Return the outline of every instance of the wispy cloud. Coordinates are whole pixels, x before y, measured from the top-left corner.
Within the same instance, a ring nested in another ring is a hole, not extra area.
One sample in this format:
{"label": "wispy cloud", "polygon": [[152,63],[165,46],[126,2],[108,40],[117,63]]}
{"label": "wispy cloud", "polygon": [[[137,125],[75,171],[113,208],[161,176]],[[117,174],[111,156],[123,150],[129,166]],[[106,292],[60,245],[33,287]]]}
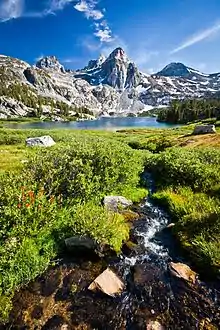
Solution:
{"label": "wispy cloud", "polygon": [[46,55],[42,54],[38,56],[34,59],[35,61],[36,62],[37,62],[43,58],[44,58],[44,56]]}
{"label": "wispy cloud", "polygon": [[24,0],[3,0],[1,4],[0,5],[0,22],[3,22],[8,21],[8,20],[17,18],[21,16],[24,10]]}
{"label": "wispy cloud", "polygon": [[61,63],[66,64],[75,64],[81,62],[81,59],[77,58],[76,58],[68,57],[70,58],[65,58],[61,59]]}
{"label": "wispy cloud", "polygon": [[97,38],[103,43],[110,42],[114,39],[113,34],[110,28],[108,23],[105,18],[105,8],[99,9],[97,7],[99,0],[49,0],[45,1],[45,8],[42,9],[42,11],[33,11],[25,10],[25,2],[26,0],[0,0],[0,22],[4,22],[13,19],[21,17],[32,17],[39,18],[44,17],[48,15],[55,15],[57,11],[63,10],[66,6],[72,3],[74,9],[84,14],[87,19],[92,21],[94,30],[93,35]]}
{"label": "wispy cloud", "polygon": [[36,11],[28,10],[25,6],[25,1],[27,4],[27,0],[0,0],[3,4],[0,4],[0,22],[2,22],[21,17],[32,18],[40,18],[44,17],[48,15],[55,15],[57,11],[64,9],[65,6],[71,3],[76,2],[76,0],[49,0],[45,1],[45,8],[42,9],[42,11]]}
{"label": "wispy cloud", "polygon": [[105,10],[103,9],[101,10],[97,9],[98,0],[81,0],[79,1],[78,1],[74,7],[77,11],[84,13],[85,17],[88,19],[92,20],[94,23],[94,30],[95,28],[94,36],[98,38],[102,42],[110,42],[114,39],[110,28],[108,23],[105,19]]}
{"label": "wispy cloud", "polygon": [[87,19],[99,20],[103,18],[104,16],[104,15],[101,10],[96,9],[97,2],[93,0],[82,0],[80,1],[73,7],[77,10],[84,13]]}
{"label": "wispy cloud", "polygon": [[68,4],[75,2],[75,0],[48,0],[47,10],[46,8],[47,13],[55,13],[56,11],[64,9],[64,7]]}
{"label": "wispy cloud", "polygon": [[171,51],[171,54],[177,53],[178,52],[193,45],[202,41],[216,34],[220,31],[220,22],[219,22],[217,23],[216,23],[212,26],[199,32],[195,33],[192,35],[180,45],[178,47]]}

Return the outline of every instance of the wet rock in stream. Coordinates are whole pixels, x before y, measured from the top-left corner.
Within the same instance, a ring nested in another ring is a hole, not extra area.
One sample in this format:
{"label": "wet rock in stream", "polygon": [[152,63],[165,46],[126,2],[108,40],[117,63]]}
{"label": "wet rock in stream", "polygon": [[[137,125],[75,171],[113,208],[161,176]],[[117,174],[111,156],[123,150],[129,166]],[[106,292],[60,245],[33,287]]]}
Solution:
{"label": "wet rock in stream", "polygon": [[[139,246],[127,256],[111,257],[107,259],[85,260],[64,257],[58,264],[50,268],[46,272],[27,287],[19,291],[14,298],[14,306],[10,318],[10,322],[5,329],[28,329],[32,330],[51,329],[67,330],[71,329],[128,330],[166,329],[171,330],[215,330],[219,329],[220,321],[220,287],[219,283],[211,284],[200,283],[193,284],[171,275],[168,266],[170,261],[177,262],[184,261],[175,255],[175,250],[170,242],[171,236],[170,231],[164,233],[163,228],[167,226],[168,220],[160,209],[154,206],[147,200],[140,208],[141,217],[134,222],[134,228],[131,236]],[[87,287],[109,266],[125,282],[125,288],[121,295],[110,297],[101,292],[91,292]]]}

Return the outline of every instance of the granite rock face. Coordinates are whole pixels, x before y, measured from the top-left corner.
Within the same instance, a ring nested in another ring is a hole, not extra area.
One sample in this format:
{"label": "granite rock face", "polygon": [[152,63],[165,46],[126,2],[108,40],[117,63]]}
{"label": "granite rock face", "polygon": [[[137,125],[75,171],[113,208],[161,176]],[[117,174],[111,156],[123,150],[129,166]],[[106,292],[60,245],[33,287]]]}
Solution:
{"label": "granite rock face", "polygon": [[65,73],[65,70],[63,66],[59,63],[58,59],[54,56],[48,56],[41,58],[38,62],[37,60],[36,67],[37,67],[41,69],[51,69],[51,70],[60,72]]}
{"label": "granite rock face", "polygon": [[[95,116],[106,115],[125,116],[130,113],[136,115],[140,112],[145,111],[153,107],[164,106],[168,105],[174,99],[180,99],[208,97],[216,95],[220,88],[220,73],[210,74],[205,74],[188,67],[181,63],[171,63],[158,73],[151,75],[141,72],[134,63],[128,57],[123,49],[118,47],[107,57],[101,56],[97,59],[89,61],[88,65],[82,69],[74,71],[66,70],[55,56],[48,56],[41,59],[33,67],[21,60],[7,56],[0,55],[0,84],[7,87],[11,85],[16,85],[25,86],[30,90],[30,94],[36,98],[41,97],[52,100],[55,105],[48,107],[50,113],[59,116],[60,110],[56,103],[62,102],[73,108],[85,108],[91,111]],[[17,96],[1,94],[0,113],[1,118],[6,117],[27,116],[31,113],[36,112],[34,106],[30,107],[25,106],[25,103]],[[17,104],[14,109],[13,102]]]}

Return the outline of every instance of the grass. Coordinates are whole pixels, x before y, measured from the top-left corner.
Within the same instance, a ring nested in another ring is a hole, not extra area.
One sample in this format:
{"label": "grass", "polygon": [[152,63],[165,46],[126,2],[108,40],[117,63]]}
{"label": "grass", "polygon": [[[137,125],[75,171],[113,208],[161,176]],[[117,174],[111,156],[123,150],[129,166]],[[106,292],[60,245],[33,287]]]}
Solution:
{"label": "grass", "polygon": [[[1,275],[0,280],[0,319],[6,320],[11,307],[11,299],[15,290],[40,274],[63,248],[64,239],[76,234],[89,236],[102,245],[106,245],[118,253],[124,241],[128,239],[129,227],[121,214],[108,213],[102,206],[101,201],[106,194],[120,194],[136,202],[146,196],[146,190],[141,184],[140,176],[145,168],[152,173],[158,188],[154,196],[155,202],[166,207],[176,224],[173,230],[175,236],[197,266],[203,271],[212,270],[215,275],[219,273],[220,261],[220,210],[220,148],[220,134],[203,136],[190,136],[194,126],[190,126],[164,130],[152,129],[132,129],[115,132],[60,130],[16,130],[0,127],[0,198],[1,202],[0,215],[1,220],[0,237],[0,271]],[[40,135],[51,135],[57,144],[50,148],[26,148],[24,139]]]}
{"label": "grass", "polygon": [[215,197],[211,197],[204,193],[195,193],[189,188],[181,188],[176,189],[168,188],[158,192],[153,195],[154,200],[164,206],[172,216],[176,224],[173,230],[174,233],[186,251],[190,254],[191,258],[201,270],[207,274],[207,269],[210,276],[211,273],[219,274],[220,266],[220,203],[219,199]]}
{"label": "grass", "polygon": [[[54,131],[50,132],[40,131],[17,131],[1,129],[0,134],[1,161],[0,194],[1,205],[0,212],[1,225],[0,232],[0,302],[0,319],[3,321],[7,319],[6,311],[10,311],[12,295],[20,286],[27,283],[45,270],[53,258],[63,250],[65,238],[75,235],[88,236],[99,244],[119,253],[123,242],[128,239],[129,227],[123,215],[106,211],[101,202],[105,195],[114,194],[121,194],[137,202],[147,194],[146,189],[140,187],[140,175],[144,169],[144,158],[140,151],[131,149],[126,143],[112,140],[112,135],[92,132],[84,133]],[[34,136],[49,133],[58,144],[50,148],[25,148],[25,139],[30,136]]]}

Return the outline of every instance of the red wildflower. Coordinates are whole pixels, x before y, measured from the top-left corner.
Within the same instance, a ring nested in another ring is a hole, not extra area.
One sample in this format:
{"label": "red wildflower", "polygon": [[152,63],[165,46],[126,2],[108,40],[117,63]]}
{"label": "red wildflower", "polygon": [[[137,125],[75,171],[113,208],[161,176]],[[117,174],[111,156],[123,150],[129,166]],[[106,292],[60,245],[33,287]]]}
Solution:
{"label": "red wildflower", "polygon": [[31,206],[30,205],[28,202],[26,205],[27,208]]}
{"label": "red wildflower", "polygon": [[52,203],[53,203],[55,198],[53,197],[55,196],[51,196],[49,202]]}
{"label": "red wildflower", "polygon": [[33,191],[29,191],[28,194],[30,197],[34,197],[34,192]]}

